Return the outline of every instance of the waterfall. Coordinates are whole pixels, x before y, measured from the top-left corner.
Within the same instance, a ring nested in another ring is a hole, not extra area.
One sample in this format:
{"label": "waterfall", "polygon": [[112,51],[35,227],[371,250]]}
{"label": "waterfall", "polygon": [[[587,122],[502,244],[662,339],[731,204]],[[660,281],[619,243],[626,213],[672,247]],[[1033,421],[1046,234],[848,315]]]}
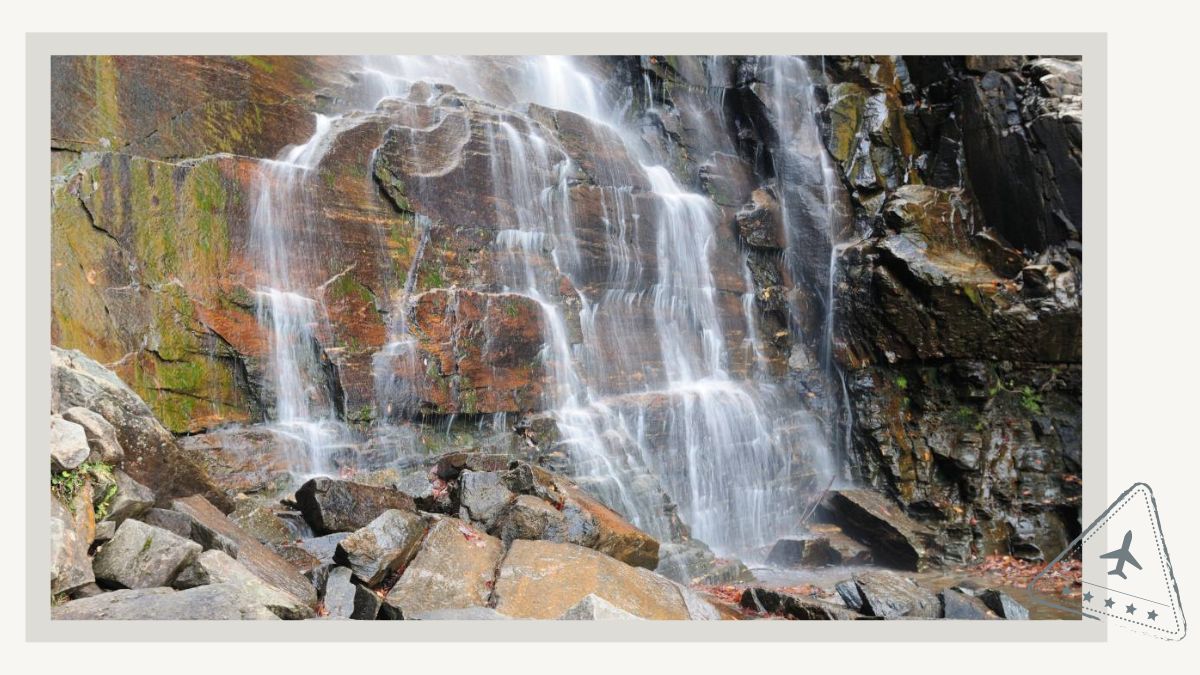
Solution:
{"label": "waterfall", "polygon": [[[799,394],[768,374],[756,314],[754,285],[745,254],[720,250],[733,245],[718,206],[677,171],[670,143],[646,142],[647,117],[660,110],[635,111],[634,98],[653,100],[653,83],[647,77],[623,93],[608,87],[583,59],[553,56],[516,58],[430,57],[372,57],[364,59],[351,106],[384,110],[386,100],[402,98],[432,112],[420,125],[392,127],[415,138],[451,124],[487,145],[493,209],[493,272],[502,292],[524,296],[540,307],[544,348],[541,358],[549,377],[544,403],[577,481],[643,529],[664,540],[677,535],[671,505],[691,534],[722,554],[743,555],[797,529],[804,508],[831,470],[827,437]],[[297,274],[308,224],[293,205],[307,198],[305,184],[347,119],[318,116],[316,133],[305,143],[285,150],[278,160],[264,162],[253,230],[262,268],[258,295],[260,320],[270,329],[271,370],[277,399],[273,424],[305,438],[310,454],[307,473],[329,471],[323,449],[347,437],[319,346],[326,319],[317,283]],[[823,170],[803,184],[816,188],[824,210],[798,206],[796,196],[781,186],[788,236],[785,254],[788,280],[796,284],[804,252],[814,244],[795,223],[815,216],[825,221],[805,224],[835,238],[834,196],[820,193],[832,176],[814,127],[811,100],[799,105],[783,96],[802,81],[793,61],[773,64],[776,112],[788,146]],[[417,272],[434,223],[417,215],[418,247],[388,310],[386,345],[375,354],[376,406],[405,419],[418,414],[412,388],[395,374],[418,369],[396,367],[397,360],[416,360],[418,348],[407,321]],[[590,161],[585,169],[548,126],[557,120],[589,129],[605,161]],[[719,152],[736,152],[721,119],[703,123]],[[779,181],[795,175],[795,161],[777,158]],[[723,106],[724,85],[713,84],[705,106]],[[420,197],[426,183],[418,176],[405,188]],[[719,58],[706,66],[710,72],[725,71],[728,61]]]}

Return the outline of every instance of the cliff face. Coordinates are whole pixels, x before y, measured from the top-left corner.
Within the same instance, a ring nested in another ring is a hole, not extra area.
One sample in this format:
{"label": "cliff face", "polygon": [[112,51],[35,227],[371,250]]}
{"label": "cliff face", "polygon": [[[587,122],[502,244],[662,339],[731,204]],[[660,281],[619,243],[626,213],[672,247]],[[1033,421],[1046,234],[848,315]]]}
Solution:
{"label": "cliff face", "polygon": [[[684,342],[687,355],[721,351],[720,378],[757,382],[784,393],[778,405],[747,407],[770,428],[709,430],[723,453],[773,440],[760,471],[816,462],[812,447],[831,438],[838,472],[884,490],[917,518],[937,525],[947,560],[1003,551],[1030,557],[1053,557],[1078,529],[1081,411],[1081,66],[1063,58],[842,57],[802,61],[754,58],[612,57],[581,59],[582,68],[627,105],[621,129],[565,107],[525,103],[518,85],[531,76],[517,60],[477,60],[467,78],[454,62],[429,82],[382,101],[371,70],[354,58],[62,57],[53,61],[52,341],[106,363],[141,396],[171,432],[196,434],[226,425],[278,419],[281,396],[272,368],[276,348],[260,289],[271,285],[257,229],[264,190],[290,190],[284,227],[292,277],[322,309],[291,348],[312,354],[310,374],[338,418],[361,428],[409,418],[431,423],[503,413],[521,421],[499,441],[474,434],[467,444],[515,447],[553,464],[576,428],[564,428],[564,359],[621,420],[639,420],[638,443],[651,448],[676,448],[687,416],[674,394],[655,382],[680,380],[668,342]],[[684,282],[672,287],[705,330],[669,337],[661,306],[642,300],[655,279],[688,279],[689,249],[668,250],[711,218],[702,300]],[[634,504],[659,503],[657,536],[687,539],[675,511],[688,470],[663,453],[625,476]],[[264,161],[320,135],[318,112],[336,120],[314,167],[291,174],[263,170]],[[643,166],[643,152],[664,160],[664,171],[695,198],[663,193],[663,178]],[[735,467],[717,462],[705,468],[718,483]],[[797,471],[780,495],[814,483]],[[752,405],[731,394],[724,408]]]}

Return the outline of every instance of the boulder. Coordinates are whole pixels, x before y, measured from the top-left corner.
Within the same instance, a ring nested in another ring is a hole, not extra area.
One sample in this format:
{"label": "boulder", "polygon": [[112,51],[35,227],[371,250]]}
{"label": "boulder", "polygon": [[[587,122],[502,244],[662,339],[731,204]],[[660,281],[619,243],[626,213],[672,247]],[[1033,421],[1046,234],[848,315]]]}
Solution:
{"label": "boulder", "polygon": [[90,489],[87,495],[76,495],[74,510],[63,504],[57,496],[52,494],[50,500],[50,546],[51,594],[66,593],[95,581],[92,564],[88,554],[94,536],[94,518],[91,514]]}
{"label": "boulder", "polygon": [[[537,475],[545,474],[561,497],[561,510],[567,522],[567,541],[592,548],[627,564],[654,570],[659,564],[659,542],[653,537],[636,527],[623,517],[580,488],[570,480],[536,467],[531,467]],[[547,478],[538,478],[544,482]]]}
{"label": "boulder", "polygon": [[346,619],[373,620],[378,616],[382,601],[379,595],[362,585],[354,583],[352,579],[353,572],[345,567],[335,567],[329,573],[323,597],[323,604],[328,618]]}
{"label": "boulder", "polygon": [[117,524],[109,519],[96,524],[94,543],[101,544],[112,539],[116,532]]}
{"label": "boulder", "polygon": [[334,562],[338,545],[352,533],[342,532],[316,537],[311,537],[302,539],[294,545],[324,564]]}
{"label": "boulder", "polygon": [[150,525],[164,529],[184,538],[192,538],[192,518],[186,514],[173,510],[158,508],[150,508],[136,518]]}
{"label": "boulder", "polygon": [[[853,581],[863,601],[859,611],[865,614],[886,619],[894,619],[903,617],[931,619],[940,617],[941,605],[939,598],[933,593],[911,580],[890,571],[874,571],[853,576]],[[853,608],[851,602],[847,602],[847,606]]]}
{"label": "boulder", "polygon": [[464,607],[466,608],[443,609],[415,612],[405,617],[409,620],[452,620],[456,621],[469,620],[508,620],[512,618],[504,615],[489,607]]}
{"label": "boulder", "polygon": [[124,459],[124,451],[120,444],[115,427],[97,413],[84,407],[75,406],[66,410],[62,413],[63,419],[80,425],[84,430],[91,451],[88,460],[101,462],[112,465],[118,465]]}
{"label": "boulder", "polygon": [[791,619],[802,620],[853,620],[863,618],[857,611],[818,600],[764,588],[751,587],[744,590],[740,602],[741,606],[747,609],[784,616]]}
{"label": "boulder", "polygon": [[848,534],[869,547],[876,562],[904,570],[919,571],[942,565],[942,558],[936,544],[936,534],[911,518],[898,506],[877,492],[865,489],[830,490],[820,507],[825,518],[837,524]]}
{"label": "boulder", "polygon": [[155,495],[150,489],[136,481],[123,471],[116,469],[112,471],[112,482],[100,485],[95,498],[97,508],[110,490],[111,494],[107,502],[107,511],[101,519],[119,524],[128,518],[135,518],[150,509],[155,504]]}
{"label": "boulder", "polygon": [[50,421],[50,451],[51,467],[53,471],[58,472],[73,470],[77,468],[86,461],[91,451],[89,446],[84,428],[80,425],[66,420],[59,416],[52,415]]}
{"label": "boulder", "polygon": [[640,567],[635,567],[593,550],[572,544],[541,541],[518,540],[513,542],[501,565],[495,586],[494,605],[497,611],[516,618],[553,619],[560,617],[589,595],[596,595],[614,606],[639,618],[654,619],[688,619],[693,617],[678,585],[663,577]]}
{"label": "boulder", "polygon": [[994,589],[989,589],[980,593],[978,597],[988,608],[1004,619],[1013,620],[1029,620],[1029,611],[1005,592]]}
{"label": "boulder", "polygon": [[497,514],[494,527],[490,530],[491,534],[500,537],[506,546],[516,539],[543,540],[562,542],[567,541],[567,520],[563,513],[547,502],[531,495],[520,495]]}
{"label": "boulder", "polygon": [[126,520],[119,526],[113,539],[100,548],[93,562],[93,569],[98,582],[111,586],[134,589],[167,586],[202,552],[201,546],[166,530],[152,526],[136,520]]}
{"label": "boulder", "polygon": [[247,594],[245,588],[236,584],[215,584],[179,591],[163,587],[116,591],[76,600],[51,608],[51,618],[57,620],[235,620],[256,619],[279,620],[278,616],[267,607],[260,604],[255,596]]}
{"label": "boulder", "polygon": [[560,616],[559,620],[640,620],[640,618],[615,606],[597,595],[587,594],[580,602],[569,609]]}
{"label": "boulder", "polygon": [[278,516],[272,507],[265,505],[246,504],[240,504],[229,517],[243,530],[265,544],[284,544],[293,541],[296,537],[291,527],[282,519]]}
{"label": "boulder", "polygon": [[370,587],[383,581],[390,572],[402,568],[411,561],[426,532],[426,522],[422,517],[412,512],[393,509],[384,512],[366,526],[352,533],[338,544],[334,557],[337,563],[348,566],[359,579]]}
{"label": "boulder", "polygon": [[784,538],[776,541],[769,553],[766,561],[768,565],[783,567],[796,567],[801,564],[808,540],[796,538]]}
{"label": "boulder", "polygon": [[78,351],[61,349],[51,346],[51,411],[65,411],[75,407],[83,407],[95,412],[105,419],[116,429],[118,441],[124,452],[121,468],[137,481],[153,490],[160,500],[200,493],[223,509],[232,510],[232,503],[212,482],[196,458],[180,449],[174,437],[156,418],[144,401],[113,373]]}
{"label": "boulder", "polygon": [[464,470],[459,477],[459,501],[465,512],[464,517],[479,523],[486,529],[491,529],[496,518],[514,498],[513,494],[505,485],[499,472],[483,472]]}
{"label": "boulder", "polygon": [[282,619],[303,619],[313,617],[313,612],[310,607],[293,596],[265,583],[241,563],[219,550],[214,549],[203,552],[186,568],[179,575],[172,586],[178,589],[185,589],[214,584],[232,584],[240,587],[243,594],[270,610]]}
{"label": "boulder", "polygon": [[954,589],[946,589],[940,593],[942,605],[942,615],[944,619],[965,620],[994,620],[1000,618],[991,610],[980,599]]}
{"label": "boulder", "polygon": [[383,614],[390,618],[404,618],[410,614],[438,610],[488,606],[495,578],[495,571],[503,555],[503,546],[499,540],[458,519],[447,517],[435,517],[419,551],[384,600]]}
{"label": "boulder", "polygon": [[193,538],[210,541],[219,539],[236,545],[236,559],[264,582],[295,597],[310,607],[315,607],[317,600],[316,591],[307,578],[285,560],[239,528],[214,506],[198,494],[191,497],[175,500],[172,504],[173,509],[189,516],[192,520]]}
{"label": "boulder", "polygon": [[395,509],[411,512],[415,510],[413,499],[405,494],[389,488],[371,486],[323,477],[308,480],[296,493],[296,503],[306,520],[317,534],[354,531],[365,526],[386,510]]}

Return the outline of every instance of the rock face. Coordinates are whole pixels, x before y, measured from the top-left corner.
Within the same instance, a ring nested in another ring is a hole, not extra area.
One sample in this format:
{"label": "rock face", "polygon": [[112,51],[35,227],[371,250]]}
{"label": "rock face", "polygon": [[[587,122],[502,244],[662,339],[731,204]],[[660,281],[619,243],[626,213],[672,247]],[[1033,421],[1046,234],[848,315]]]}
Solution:
{"label": "rock face", "polygon": [[296,503],[311,527],[319,534],[354,531],[367,525],[385,510],[396,509],[412,512],[415,507],[412,498],[393,489],[383,488],[326,478],[314,478],[303,485],[296,493]]}
{"label": "rock face", "polygon": [[820,507],[825,518],[837,524],[848,534],[870,548],[874,561],[899,569],[919,571],[942,565],[943,560],[937,542],[937,533],[911,519],[896,505],[878,493],[870,490],[836,490],[830,492]]}
{"label": "rock face", "polygon": [[384,600],[383,614],[392,618],[403,618],[411,614],[439,610],[488,606],[494,584],[496,569],[504,552],[500,541],[457,519],[442,516],[432,523],[419,551]]}
{"label": "rock face", "polygon": [[212,482],[194,457],[182,451],[171,434],[164,428],[144,401],[113,373],[79,352],[51,346],[51,411],[65,411],[75,407],[84,407],[95,412],[109,422],[117,431],[117,439],[124,452],[121,468],[135,480],[153,490],[159,499],[202,493],[217,505],[230,506],[229,500]]}
{"label": "rock face", "polygon": [[138,589],[169,586],[175,579],[200,553],[202,549],[200,545],[169,532],[134,520],[126,520],[117,530],[115,536],[99,550],[93,564],[93,569],[99,582],[122,588]]}
{"label": "rock face", "polygon": [[501,566],[495,588],[495,609],[501,613],[516,618],[555,619],[579,604],[586,596],[594,595],[625,612],[645,619],[685,619],[693,618],[678,586],[666,579],[640,568],[629,566],[614,559],[576,545],[550,542],[517,540],[513,543]]}
{"label": "rock face", "polygon": [[387,574],[408,564],[425,535],[426,525],[424,519],[414,513],[392,509],[386,511],[366,526],[352,533],[339,543],[334,557],[335,561],[347,565],[359,579],[368,585],[375,585],[382,581]]}

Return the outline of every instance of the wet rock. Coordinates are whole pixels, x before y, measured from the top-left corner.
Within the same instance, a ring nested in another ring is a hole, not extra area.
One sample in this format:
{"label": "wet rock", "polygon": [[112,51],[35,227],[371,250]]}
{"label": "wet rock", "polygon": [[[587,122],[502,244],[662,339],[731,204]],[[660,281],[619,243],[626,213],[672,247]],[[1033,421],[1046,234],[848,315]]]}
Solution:
{"label": "wet rock", "polygon": [[692,617],[678,587],[672,582],[643,568],[633,567],[607,556],[577,545],[539,541],[515,540],[501,565],[495,589],[495,607],[499,612],[517,618],[555,619],[561,616],[589,595],[596,595],[618,608],[640,618],[657,619],[687,619]]}
{"label": "wet rock", "polygon": [[90,491],[85,495],[76,495],[74,511],[64,504],[52,493],[50,501],[50,561],[51,593],[55,595],[71,591],[94,581],[92,562],[88,553],[94,534],[94,517],[91,513]]}
{"label": "wet rock", "polygon": [[796,567],[800,565],[803,558],[807,542],[803,539],[784,538],[776,541],[767,557],[767,564],[783,567]]}
{"label": "wet rock", "polygon": [[839,582],[835,585],[835,590],[846,606],[848,608],[856,612],[862,612],[866,601],[854,580],[847,580]]}
{"label": "wet rock", "polygon": [[993,589],[989,589],[980,593],[978,597],[988,608],[1004,619],[1013,620],[1029,620],[1029,610],[1015,600],[1005,592]]}
{"label": "wet rock", "polygon": [[802,620],[855,620],[863,617],[854,610],[837,606],[812,598],[807,598],[764,588],[752,587],[744,590],[739,604],[746,609],[784,616],[791,619]]}
{"label": "wet rock", "polygon": [[50,423],[50,457],[52,470],[58,472],[77,469],[87,458],[91,451],[83,427],[58,416],[51,416]]}
{"label": "wet rock", "polygon": [[836,523],[857,540],[870,546],[875,560],[902,569],[918,571],[941,565],[940,551],[936,547],[935,533],[906,515],[899,507],[878,493],[870,490],[831,490],[820,507],[826,518]]}
{"label": "wet rock", "polygon": [[313,579],[312,573],[319,568],[332,566],[332,558],[325,562],[298,545],[292,544],[270,545],[269,548],[298,571],[304,574],[306,578]]}
{"label": "wet rock", "polygon": [[338,545],[352,534],[343,531],[319,537],[303,538],[295,545],[322,563],[334,562]]}
{"label": "wet rock", "polygon": [[1000,618],[989,609],[987,605],[977,598],[953,589],[947,589],[941,592],[942,610],[943,618],[961,620],[987,620]]}
{"label": "wet rock", "polygon": [[319,534],[354,531],[365,526],[386,510],[397,509],[413,512],[416,506],[410,496],[389,488],[369,486],[351,482],[320,477],[309,480],[296,493],[296,503],[313,530]]}
{"label": "wet rock", "polygon": [[51,409],[64,411],[74,407],[84,407],[102,416],[117,430],[117,439],[124,451],[124,459],[121,466],[133,479],[153,490],[160,500],[191,494],[204,494],[216,505],[231,509],[231,502],[213,483],[197,460],[181,450],[170,432],[164,428],[144,401],[113,373],[78,351],[61,349],[51,346]]}
{"label": "wet rock", "polygon": [[497,566],[503,554],[503,546],[499,540],[458,519],[447,517],[435,517],[420,549],[386,597],[382,611],[387,618],[399,619],[412,614],[437,610],[489,606]]}
{"label": "wet rock", "polygon": [[378,595],[364,586],[355,583],[352,579],[353,571],[344,567],[335,567],[328,575],[323,598],[324,607],[329,618],[365,620],[373,620],[378,616],[382,601]]}
{"label": "wet rock", "polygon": [[[865,614],[886,619],[893,619],[902,617],[931,619],[940,617],[941,605],[937,596],[909,579],[890,571],[878,571],[854,575],[853,581],[863,601],[860,611]],[[847,602],[847,606],[851,607],[851,602]]]}
{"label": "wet rock", "polygon": [[113,465],[117,465],[123,460],[124,452],[117,437],[117,431],[108,421],[98,414],[86,408],[77,406],[65,410],[62,414],[63,419],[80,425],[84,430],[91,452],[89,456],[89,461],[98,461]]}
{"label": "wet rock", "polygon": [[120,590],[77,600],[52,608],[50,618],[58,620],[229,620],[261,619],[278,620],[278,616],[252,595],[247,595],[243,587],[235,584],[214,584],[181,591],[160,587],[131,590]]}
{"label": "wet rock", "polygon": [[519,495],[500,512],[491,531],[493,535],[500,537],[506,546],[518,539],[543,540],[562,542],[567,540],[567,520],[560,511],[542,499],[529,495]]}
{"label": "wet rock", "polygon": [[735,222],[741,239],[749,246],[762,249],[781,250],[786,244],[786,239],[782,231],[778,202],[770,191],[759,188],[752,193],[751,202],[742,207],[735,216]]}
{"label": "wet rock", "polygon": [[567,522],[567,541],[589,547],[627,564],[653,570],[658,566],[659,542],[564,477],[550,474],[556,490],[563,496],[561,511]]}
{"label": "wet rock", "polygon": [[226,584],[237,587],[244,597],[253,599],[254,603],[267,608],[282,619],[304,619],[313,617],[312,608],[293,596],[265,583],[246,567],[222,551],[213,549],[203,552],[186,568],[179,574],[172,585],[180,590],[215,584]]}
{"label": "wet rock", "polygon": [[118,528],[114,537],[99,550],[93,562],[93,570],[98,582],[111,586],[134,589],[167,586],[203,551],[200,545],[162,529],[134,520],[126,520]]}
{"label": "wet rock", "polygon": [[340,564],[348,566],[359,579],[369,586],[377,585],[392,571],[403,568],[412,559],[426,532],[426,524],[423,518],[412,512],[392,509],[384,512],[366,526],[350,534],[338,544],[334,559]]}
{"label": "wet rock", "polygon": [[589,594],[583,598],[580,602],[569,609],[560,616],[559,620],[640,620],[639,617],[617,607],[597,595]]}
{"label": "wet rock", "polygon": [[215,507],[201,496],[195,496],[175,500],[172,505],[173,509],[189,516],[192,520],[193,538],[212,540],[219,539],[236,544],[236,559],[262,581],[298,599],[309,607],[315,606],[317,601],[315,588],[296,568],[239,528]]}
{"label": "wet rock", "polygon": [[463,471],[459,477],[459,500],[469,519],[479,523],[486,529],[490,530],[497,517],[514,497],[513,493],[505,486],[499,473],[493,472]]}

